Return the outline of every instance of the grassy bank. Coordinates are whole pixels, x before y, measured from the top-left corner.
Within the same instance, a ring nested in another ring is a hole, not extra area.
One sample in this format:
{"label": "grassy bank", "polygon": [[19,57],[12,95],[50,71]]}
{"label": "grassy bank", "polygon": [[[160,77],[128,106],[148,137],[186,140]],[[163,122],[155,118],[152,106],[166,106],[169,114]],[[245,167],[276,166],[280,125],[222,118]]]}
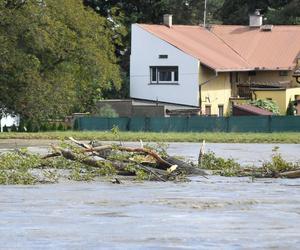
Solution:
{"label": "grassy bank", "polygon": [[164,133],[142,132],[119,132],[117,135],[109,131],[107,132],[87,132],[67,131],[65,132],[50,132],[28,133],[0,133],[0,139],[59,139],[57,140],[66,139],[71,136],[80,140],[90,140],[92,139],[106,141],[119,140],[119,136],[122,141],[137,141],[139,140],[157,142],[159,141],[164,142],[202,142],[202,140],[206,140],[207,142],[230,143],[300,143],[300,133]]}

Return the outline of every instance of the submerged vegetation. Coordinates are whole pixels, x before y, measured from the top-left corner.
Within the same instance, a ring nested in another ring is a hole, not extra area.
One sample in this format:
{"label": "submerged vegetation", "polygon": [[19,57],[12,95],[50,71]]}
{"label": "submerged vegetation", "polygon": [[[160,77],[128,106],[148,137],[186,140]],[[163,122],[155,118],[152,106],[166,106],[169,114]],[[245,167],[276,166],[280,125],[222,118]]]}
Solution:
{"label": "submerged vegetation", "polygon": [[232,159],[226,159],[216,156],[212,151],[204,155],[201,166],[204,169],[212,170],[213,174],[224,176],[232,176],[243,177],[247,176],[255,178],[276,178],[280,177],[295,178],[300,178],[300,162],[295,163],[289,162],[283,159],[281,155],[278,150],[280,148],[276,147],[273,150],[271,161],[264,162],[262,167],[249,166],[247,167],[242,166],[238,163]]}

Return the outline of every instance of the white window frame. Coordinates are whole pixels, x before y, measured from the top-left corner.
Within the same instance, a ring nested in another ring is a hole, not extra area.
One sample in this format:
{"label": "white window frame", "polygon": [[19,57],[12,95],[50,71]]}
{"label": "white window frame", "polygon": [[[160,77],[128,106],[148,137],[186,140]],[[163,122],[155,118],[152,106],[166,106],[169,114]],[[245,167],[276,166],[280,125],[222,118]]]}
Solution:
{"label": "white window frame", "polygon": [[[178,84],[179,80],[179,67],[177,66],[150,66],[150,84]],[[167,70],[171,71],[171,81],[166,81],[160,80],[160,72],[163,70]],[[153,80],[153,69],[156,69],[156,76],[155,80]],[[177,80],[175,80],[175,74],[177,71]]]}

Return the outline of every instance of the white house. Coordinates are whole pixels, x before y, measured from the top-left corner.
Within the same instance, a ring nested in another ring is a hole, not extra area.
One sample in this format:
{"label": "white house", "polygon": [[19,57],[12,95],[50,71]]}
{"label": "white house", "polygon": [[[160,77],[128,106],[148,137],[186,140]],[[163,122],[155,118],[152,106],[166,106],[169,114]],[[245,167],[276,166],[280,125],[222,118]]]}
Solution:
{"label": "white house", "polygon": [[198,107],[199,103],[199,60],[187,54],[147,31],[140,24],[132,24],[132,36],[131,47],[132,47],[130,63],[130,97],[137,99],[148,100],[186,105]]}

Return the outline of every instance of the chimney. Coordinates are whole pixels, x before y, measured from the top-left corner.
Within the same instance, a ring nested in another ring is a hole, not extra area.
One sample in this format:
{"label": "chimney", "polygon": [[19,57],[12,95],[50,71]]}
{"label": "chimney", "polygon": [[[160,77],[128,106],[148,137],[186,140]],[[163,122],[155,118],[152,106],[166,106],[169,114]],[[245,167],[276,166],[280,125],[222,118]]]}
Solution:
{"label": "chimney", "polygon": [[249,26],[255,28],[261,27],[263,23],[263,16],[261,14],[259,9],[255,10],[254,14],[250,14],[249,19]]}
{"label": "chimney", "polygon": [[172,15],[169,14],[165,14],[163,17],[163,21],[164,25],[168,26],[170,29],[172,26]]}

